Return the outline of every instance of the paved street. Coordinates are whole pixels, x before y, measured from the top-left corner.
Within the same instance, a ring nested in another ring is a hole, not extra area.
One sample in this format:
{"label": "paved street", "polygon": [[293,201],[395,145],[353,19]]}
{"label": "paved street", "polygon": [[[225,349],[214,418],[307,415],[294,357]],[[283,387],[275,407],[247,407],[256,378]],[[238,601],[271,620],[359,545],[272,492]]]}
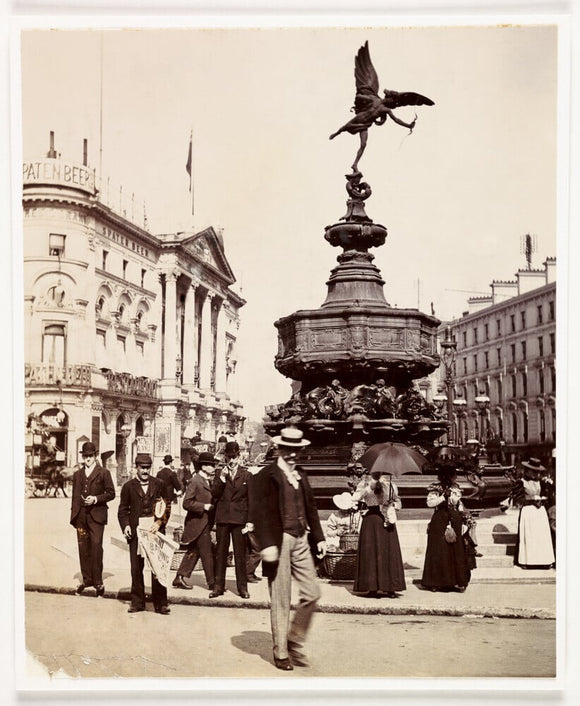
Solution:
{"label": "paved street", "polygon": [[[54,676],[98,678],[121,677],[289,677],[273,667],[268,611],[174,605],[170,617],[160,616],[151,611],[129,615],[123,601],[28,592],[26,596],[27,626],[26,649]],[[516,677],[523,676],[552,677],[555,673],[554,648],[555,620],[483,619],[461,617],[316,614],[309,644],[313,667],[295,670],[290,676],[319,677],[357,676],[382,677]],[[525,648],[533,642],[534,650]]]}

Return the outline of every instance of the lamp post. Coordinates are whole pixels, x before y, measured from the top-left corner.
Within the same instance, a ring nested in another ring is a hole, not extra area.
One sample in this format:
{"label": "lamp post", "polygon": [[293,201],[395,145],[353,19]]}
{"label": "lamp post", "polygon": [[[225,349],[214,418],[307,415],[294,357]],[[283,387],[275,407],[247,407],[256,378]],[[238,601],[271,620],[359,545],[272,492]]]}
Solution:
{"label": "lamp post", "polygon": [[484,430],[485,425],[483,420],[486,420],[486,411],[489,407],[490,399],[486,394],[480,394],[475,398],[475,402],[480,412],[481,419],[480,432],[480,439],[479,437],[480,444],[484,444],[486,440],[486,430]]}
{"label": "lamp post", "polygon": [[449,445],[453,442],[451,432],[452,428],[453,402],[453,392],[452,390],[454,378],[454,365],[455,361],[457,344],[451,334],[451,330],[448,325],[445,330],[445,336],[441,344],[441,358],[445,372],[445,383],[447,391],[447,415],[449,427],[447,436]]}
{"label": "lamp post", "polygon": [[465,415],[465,410],[467,403],[464,398],[459,397],[453,400],[453,405],[456,409],[456,413],[458,421],[458,430],[456,442],[458,446],[462,445],[464,436],[464,432],[463,428],[462,421]]}
{"label": "lamp post", "polygon": [[250,433],[247,437],[246,440],[248,457],[248,461],[251,462],[252,458],[252,453],[253,447],[255,440],[254,435]]}

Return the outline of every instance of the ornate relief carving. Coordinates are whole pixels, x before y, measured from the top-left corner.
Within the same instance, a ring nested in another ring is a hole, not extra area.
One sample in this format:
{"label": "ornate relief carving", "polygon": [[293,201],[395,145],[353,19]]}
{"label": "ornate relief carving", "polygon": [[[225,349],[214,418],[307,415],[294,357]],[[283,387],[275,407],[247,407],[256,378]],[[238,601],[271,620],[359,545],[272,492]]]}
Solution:
{"label": "ornate relief carving", "polygon": [[336,329],[332,329],[316,330],[312,331],[312,349],[322,348],[327,349],[334,349],[343,348],[346,342],[345,329]]}
{"label": "ornate relief carving", "polygon": [[404,349],[404,329],[387,328],[369,327],[369,347],[375,348]]}

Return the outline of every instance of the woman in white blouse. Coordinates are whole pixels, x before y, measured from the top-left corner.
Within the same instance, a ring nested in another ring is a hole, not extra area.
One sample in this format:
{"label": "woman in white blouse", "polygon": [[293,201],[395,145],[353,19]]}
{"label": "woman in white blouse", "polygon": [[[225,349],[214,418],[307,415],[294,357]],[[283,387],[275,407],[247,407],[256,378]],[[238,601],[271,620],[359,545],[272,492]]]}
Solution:
{"label": "woman in white blouse", "polygon": [[397,593],[406,589],[403,563],[396,524],[389,521],[393,509],[401,509],[401,503],[396,486],[393,482],[391,476],[375,473],[363,476],[353,496],[353,500],[363,502],[368,509],[362,521],[358,548],[357,569],[353,590],[377,598],[381,592],[391,598],[397,597]]}
{"label": "woman in white blouse", "polygon": [[540,473],[546,470],[538,459],[532,458],[527,462],[523,462],[524,476],[521,482],[523,492],[521,500],[521,506],[518,523],[518,538],[515,564],[523,568],[549,568],[555,561],[548,514],[544,505],[546,498],[541,493]]}

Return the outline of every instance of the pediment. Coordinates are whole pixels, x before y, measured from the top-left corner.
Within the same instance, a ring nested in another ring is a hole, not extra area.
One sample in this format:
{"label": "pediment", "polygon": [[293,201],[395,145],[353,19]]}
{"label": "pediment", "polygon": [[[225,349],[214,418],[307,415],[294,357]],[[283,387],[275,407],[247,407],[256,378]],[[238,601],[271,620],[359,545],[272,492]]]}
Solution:
{"label": "pediment", "polygon": [[194,234],[184,239],[181,245],[184,251],[195,258],[198,261],[221,274],[230,284],[235,282],[235,277],[231,268],[225,256],[222,238],[216,234],[212,226],[198,233]]}

